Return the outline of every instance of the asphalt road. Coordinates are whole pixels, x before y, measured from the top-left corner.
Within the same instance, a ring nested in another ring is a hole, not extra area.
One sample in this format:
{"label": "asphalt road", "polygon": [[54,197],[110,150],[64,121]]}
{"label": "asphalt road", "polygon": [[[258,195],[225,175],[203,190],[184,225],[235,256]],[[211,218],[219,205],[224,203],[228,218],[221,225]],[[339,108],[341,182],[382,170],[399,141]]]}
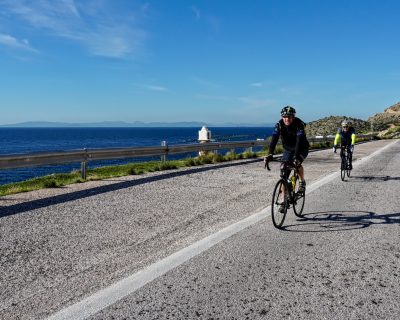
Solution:
{"label": "asphalt road", "polygon": [[[172,254],[260,212],[269,205],[272,190],[279,171],[266,172],[259,161],[252,161],[154,174],[147,177],[131,177],[85,186],[74,186],[60,190],[2,198],[0,220],[1,257],[0,294],[0,319],[42,319],[54,315],[60,319],[63,314],[75,319],[66,307],[79,305],[83,299],[93,299],[94,294],[100,295],[104,308],[86,311],[90,319],[374,319],[398,319],[400,315],[400,201],[397,193],[400,188],[400,142],[377,141],[356,146],[353,176],[345,182],[331,175],[338,167],[338,157],[328,150],[311,153],[305,164],[308,190],[304,220],[289,213],[283,230],[275,230],[266,212],[242,230],[236,231],[166,271],[128,292],[117,302],[112,301],[112,289],[107,296],[107,288],[168,257]],[[369,159],[368,155],[386,146],[382,152]]]}

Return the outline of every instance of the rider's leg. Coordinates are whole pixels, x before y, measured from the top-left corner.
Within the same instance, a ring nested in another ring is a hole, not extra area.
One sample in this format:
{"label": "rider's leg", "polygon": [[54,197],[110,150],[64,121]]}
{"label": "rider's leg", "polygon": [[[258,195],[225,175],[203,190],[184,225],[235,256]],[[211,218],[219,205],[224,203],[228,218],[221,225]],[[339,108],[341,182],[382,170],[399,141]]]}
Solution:
{"label": "rider's leg", "polygon": [[[285,198],[284,185],[281,185],[281,189],[280,191],[281,195],[281,199],[280,200],[282,204],[280,205],[279,212],[283,213],[285,210]],[[281,166],[281,177],[285,179],[286,181],[289,177],[291,169],[289,171],[285,163],[283,162]],[[285,149],[283,153],[282,160],[285,161],[293,161],[293,157],[294,153],[291,151]]]}
{"label": "rider's leg", "polygon": [[349,157],[349,169],[352,170],[352,155],[353,155],[351,151],[351,145],[349,145],[347,146],[347,150]]}
{"label": "rider's leg", "polygon": [[302,165],[303,161],[305,160],[308,155],[308,149],[304,149],[306,150],[302,150],[299,155],[300,165],[298,169],[299,171],[299,175],[301,180],[304,181],[305,179],[304,169]]}
{"label": "rider's leg", "polygon": [[304,149],[299,155],[301,162],[299,167],[298,170],[300,179],[299,184],[299,192],[305,192],[306,186],[305,177],[304,168],[301,164],[304,161],[308,154],[308,149]]}
{"label": "rider's leg", "polygon": [[287,168],[287,166],[285,162],[289,162],[293,161],[294,157],[294,151],[292,151],[284,149],[284,151],[282,157],[282,162],[283,160],[281,167],[281,176],[285,178],[286,180],[289,178],[290,172],[291,170]]}
{"label": "rider's leg", "polygon": [[301,180],[305,180],[304,177],[304,169],[302,165],[301,164],[298,168],[299,176]]}

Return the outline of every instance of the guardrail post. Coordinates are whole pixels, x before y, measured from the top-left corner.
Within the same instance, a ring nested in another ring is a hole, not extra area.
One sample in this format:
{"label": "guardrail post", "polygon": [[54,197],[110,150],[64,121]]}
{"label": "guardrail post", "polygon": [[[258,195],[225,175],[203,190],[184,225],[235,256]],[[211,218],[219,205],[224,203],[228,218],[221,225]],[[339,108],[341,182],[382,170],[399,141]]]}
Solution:
{"label": "guardrail post", "polygon": [[[166,162],[167,156],[166,154],[167,154],[167,150],[166,152],[164,155],[161,155],[161,162],[164,163]],[[161,146],[167,147],[168,145],[167,141],[161,141]]]}
{"label": "guardrail post", "polygon": [[84,152],[85,152],[84,161],[81,162],[81,178],[85,180],[86,180],[87,176],[87,150],[85,147]]}

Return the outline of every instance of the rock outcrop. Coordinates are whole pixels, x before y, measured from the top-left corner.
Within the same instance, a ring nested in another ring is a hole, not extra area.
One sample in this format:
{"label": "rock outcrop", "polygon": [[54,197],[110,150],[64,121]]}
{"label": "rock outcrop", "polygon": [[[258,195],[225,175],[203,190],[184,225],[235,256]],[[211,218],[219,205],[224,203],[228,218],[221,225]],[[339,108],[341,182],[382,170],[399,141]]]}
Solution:
{"label": "rock outcrop", "polygon": [[374,131],[380,131],[378,136],[385,138],[400,138],[400,102],[395,104],[384,110],[384,112],[375,114],[368,119],[369,122],[373,124]]}

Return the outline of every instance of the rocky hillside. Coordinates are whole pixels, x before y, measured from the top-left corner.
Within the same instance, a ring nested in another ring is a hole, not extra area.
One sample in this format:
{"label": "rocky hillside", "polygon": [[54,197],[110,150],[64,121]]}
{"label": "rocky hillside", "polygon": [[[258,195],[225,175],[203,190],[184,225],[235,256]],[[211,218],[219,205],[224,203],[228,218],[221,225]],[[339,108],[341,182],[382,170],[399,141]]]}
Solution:
{"label": "rocky hillside", "polygon": [[370,130],[370,123],[366,121],[359,119],[343,116],[331,116],[307,123],[306,130],[307,136],[313,137],[314,136],[320,136],[335,135],[343,120],[348,120],[355,129],[357,133],[368,133]]}
{"label": "rocky hillside", "polygon": [[400,102],[386,109],[381,113],[377,113],[370,117],[368,120],[370,122],[372,121],[374,128],[374,130],[379,131],[385,131],[385,132],[389,129],[396,128],[394,127],[400,126]]}
{"label": "rocky hillside", "polygon": [[306,127],[307,136],[321,136],[334,135],[344,119],[350,121],[351,125],[355,127],[357,133],[362,133],[366,134],[371,132],[371,123],[373,126],[373,132],[379,132],[378,136],[385,138],[400,138],[400,102],[399,102],[386,109],[381,113],[377,113],[367,119],[367,121],[343,116],[330,116],[308,123]]}

